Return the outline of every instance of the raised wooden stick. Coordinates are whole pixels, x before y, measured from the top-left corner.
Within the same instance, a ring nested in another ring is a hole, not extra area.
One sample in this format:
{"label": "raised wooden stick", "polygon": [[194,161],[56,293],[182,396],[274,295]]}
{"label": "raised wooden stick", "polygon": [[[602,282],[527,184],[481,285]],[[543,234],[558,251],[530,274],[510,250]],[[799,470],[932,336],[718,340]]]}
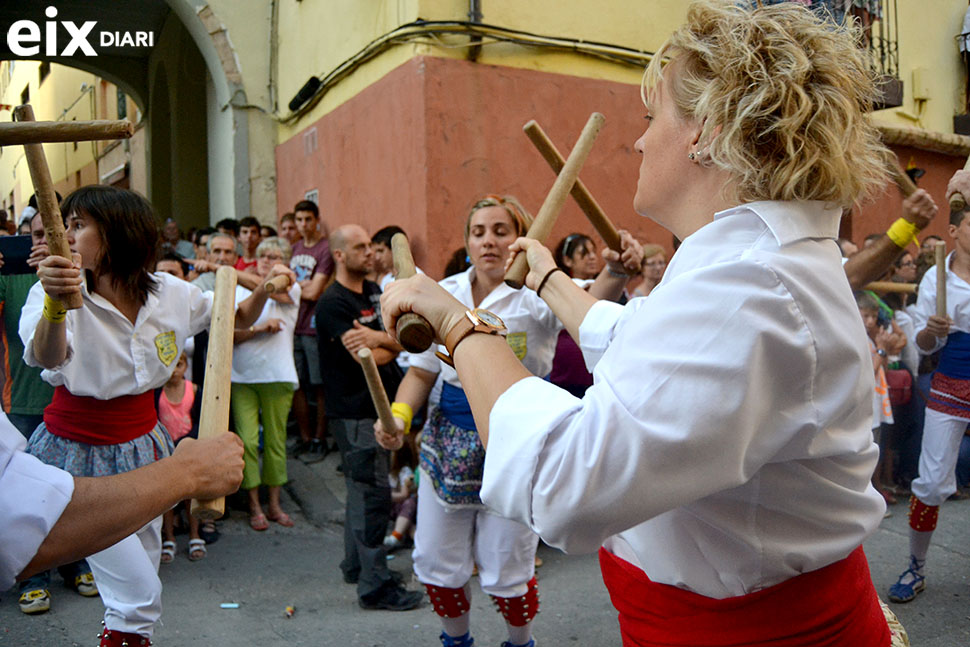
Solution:
{"label": "raised wooden stick", "polygon": [[[599,234],[608,248],[618,252],[622,251],[619,233],[589,191],[581,179],[577,178],[570,193]],[[560,173],[565,164],[565,160],[538,123],[534,120],[530,120],[523,128],[524,132],[548,164],[556,174]]]}
{"label": "raised wooden stick", "polygon": [[[202,439],[228,430],[234,322],[235,316],[235,290],[237,279],[235,269],[223,266],[216,271],[214,298],[212,308],[207,357],[198,436]],[[224,512],[224,497],[206,501],[192,499],[190,513],[200,520],[212,520],[221,517]]]}
{"label": "raised wooden stick", "polygon": [[[564,203],[577,179],[579,172],[589,153],[597,135],[606,119],[599,113],[593,113],[588,121],[539,211],[528,232],[526,237],[543,242],[547,238]],[[505,283],[518,290],[523,286],[528,267],[525,254],[518,254],[505,275]]]}
{"label": "raised wooden stick", "polygon": [[264,282],[263,286],[265,291],[269,294],[272,294],[279,291],[286,291],[290,286],[290,277],[287,275],[279,275]]}
{"label": "raised wooden stick", "polygon": [[882,293],[903,293],[912,294],[917,292],[918,285],[911,283],[901,283],[889,281],[875,281],[864,286],[863,289]]}
{"label": "raised wooden stick", "polygon": [[937,316],[942,317],[947,317],[946,286],[946,249],[945,242],[941,241],[936,243],[934,250],[937,274],[936,311]]}
{"label": "raised wooden stick", "polygon": [[[426,319],[415,313],[405,313],[398,318],[396,330],[397,337],[402,346],[409,352],[417,353],[427,350],[433,342],[435,337],[434,331]],[[405,279],[414,276],[416,271],[406,236],[398,232],[391,238],[391,246],[395,272],[395,279]]]}
{"label": "raised wooden stick", "polygon": [[125,139],[132,137],[134,133],[134,126],[127,120],[109,120],[54,122],[49,121],[41,122],[30,120],[20,124],[7,122],[0,123],[0,146],[16,144],[24,144]]}
{"label": "raised wooden stick", "polygon": [[364,373],[370,395],[374,406],[385,432],[391,435],[397,435],[397,423],[392,413],[390,403],[379,374],[378,368],[371,352],[367,347],[356,351]]}
{"label": "raised wooden stick", "polygon": [[[74,260],[66,237],[62,218],[42,144],[34,143],[25,143],[24,148],[29,170],[45,232],[46,240],[50,253],[70,260]],[[14,116],[19,123],[14,125],[20,127],[23,123],[35,121],[32,108],[28,103],[14,108]],[[80,293],[60,300],[65,309],[76,309],[82,307],[83,301]]]}
{"label": "raised wooden stick", "polygon": [[889,169],[894,181],[905,199],[911,196],[918,188],[911,178],[901,169],[897,160],[894,159],[889,162]]}

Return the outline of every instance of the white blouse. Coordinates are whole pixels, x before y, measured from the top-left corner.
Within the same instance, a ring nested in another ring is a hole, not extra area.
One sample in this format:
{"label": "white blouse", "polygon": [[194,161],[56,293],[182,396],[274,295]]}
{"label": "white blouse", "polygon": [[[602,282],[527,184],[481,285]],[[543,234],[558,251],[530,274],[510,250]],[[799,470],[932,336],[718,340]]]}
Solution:
{"label": "white blouse", "polygon": [[[65,361],[56,368],[43,370],[40,377],[54,386],[64,385],[72,394],[106,400],[125,395],[136,395],[163,385],[167,381],[184,346],[186,339],[207,328],[210,322],[213,293],[203,293],[198,287],[165,273],[154,273],[153,277],[159,282],[157,291],[149,294],[146,304],[140,309],[134,324],[101,295],[89,293],[82,284],[83,307],[67,311],[66,328],[68,349]],[[24,361],[31,366],[40,366],[33,349],[33,339],[37,324],[42,314],[44,291],[39,281],[31,289],[21,315],[19,333],[25,346]]]}
{"label": "white blouse", "polygon": [[[294,283],[288,294],[294,303],[288,304],[279,303],[273,299],[268,299],[259,317],[253,325],[258,326],[271,319],[278,319],[283,322],[281,330],[274,333],[260,333],[248,340],[233,346],[233,352],[231,381],[236,383],[255,384],[277,382],[288,382],[298,388],[298,377],[294,362],[293,345],[295,327],[299,308],[301,289],[298,283]],[[249,290],[239,287],[236,292],[237,304],[252,294]],[[318,358],[310,358],[312,362]]]}
{"label": "white blouse", "polygon": [[[543,377],[550,373],[559,333],[564,327],[545,302],[536,296],[535,292],[525,288],[516,290],[503,283],[486,296],[477,307],[488,310],[501,317],[508,330],[507,341],[527,369],[535,375]],[[422,353],[410,355],[410,365],[435,373],[440,371],[442,380],[461,389],[461,385],[456,371],[439,360],[433,352],[437,349],[446,354],[446,348],[441,344]],[[474,267],[463,272],[443,279],[439,284],[468,308],[475,308],[471,284]]]}
{"label": "white blouse", "polygon": [[[945,259],[946,268],[946,313],[954,321],[949,331],[970,333],[970,285],[951,270],[954,252],[950,252]],[[924,275],[919,285],[917,302],[911,311],[915,333],[917,334],[925,328],[929,317],[936,314],[937,274],[936,267],[931,267]],[[917,346],[919,354],[932,354],[946,345],[946,338],[934,338],[936,344],[932,350],[925,351]]]}
{"label": "white blouse", "polygon": [[581,346],[595,381],[582,400],[538,378],[522,379],[507,390],[492,409],[482,497],[487,505],[530,526],[547,542],[568,552],[594,552],[600,545],[640,568],[653,580],[718,599],[750,593],[843,559],[879,525],[886,505],[869,482],[879,454],[870,431],[873,374],[867,339],[835,245],[840,212],[817,203],[758,202],[729,209],[684,241],[657,288],[648,297],[635,299],[625,307],[601,301],[590,310],[580,328]]}

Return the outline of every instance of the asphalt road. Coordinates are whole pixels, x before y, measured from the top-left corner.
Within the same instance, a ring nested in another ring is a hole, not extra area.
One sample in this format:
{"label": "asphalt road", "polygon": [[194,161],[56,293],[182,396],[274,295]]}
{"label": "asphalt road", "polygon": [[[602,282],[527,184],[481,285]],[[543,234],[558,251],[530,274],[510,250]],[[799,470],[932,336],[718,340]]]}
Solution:
{"label": "asphalt road", "polygon": [[[363,611],[357,606],[354,586],[343,584],[338,566],[342,553],[342,527],[336,523],[343,495],[341,478],[334,471],[336,457],[311,465],[291,460],[291,483],[284,502],[298,523],[293,529],[274,526],[264,534],[250,531],[245,513],[233,510],[220,524],[222,536],[202,562],[189,562],[186,553],[187,536],[179,536],[179,553],[173,564],[162,566],[164,614],[154,640],[159,647],[185,646],[228,647],[283,645],[402,647],[437,645],[440,627],[429,605],[410,612]],[[928,589],[909,605],[892,605],[910,634],[913,647],[970,646],[970,500],[946,503],[930,555]],[[542,609],[535,623],[535,636],[542,647],[554,645],[620,645],[617,617],[600,578],[596,555],[568,556],[546,546],[539,547],[544,564],[538,571]],[[51,588],[52,610],[34,618],[20,614],[15,589],[0,598],[0,646],[93,646],[103,610],[98,598],[84,599],[64,587],[56,574]],[[905,567],[907,551],[906,506],[900,503],[865,545],[876,587],[881,596]],[[473,583],[472,626],[477,646],[499,645],[505,638],[504,624],[486,595]],[[407,551],[399,551],[390,566],[409,574],[411,561]],[[238,603],[237,609],[222,609],[221,603]],[[292,618],[285,617],[286,606],[296,607]]]}

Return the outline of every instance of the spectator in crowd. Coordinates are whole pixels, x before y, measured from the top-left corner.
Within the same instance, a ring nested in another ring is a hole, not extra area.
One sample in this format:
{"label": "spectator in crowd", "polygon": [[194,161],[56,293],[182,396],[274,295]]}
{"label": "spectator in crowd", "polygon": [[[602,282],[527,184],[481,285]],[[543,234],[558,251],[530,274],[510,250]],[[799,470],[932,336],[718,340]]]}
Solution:
{"label": "spectator in crowd", "polygon": [[[206,243],[206,260],[195,259],[194,268],[200,275],[191,282],[204,291],[211,292],[215,285],[215,271],[221,266],[234,267],[238,258],[236,241],[229,234],[215,233],[209,236]],[[252,291],[261,281],[259,276],[252,272],[237,270],[238,284]]]}
{"label": "spectator in crowd", "polygon": [[[187,355],[184,351],[177,362],[170,378],[163,386],[158,395],[157,407],[159,421],[165,429],[176,446],[186,437],[197,438],[202,396],[197,392],[197,386],[185,378],[189,363]],[[181,515],[182,508],[188,508],[188,504],[168,510],[163,514],[162,529],[162,544],[160,556],[160,563],[172,563],[176,554],[175,521],[176,514]],[[207,553],[206,542],[201,538],[199,520],[189,513],[188,525],[189,533],[188,556],[191,562],[203,559]]]}
{"label": "spectator in crowd", "polygon": [[393,451],[390,457],[389,482],[391,489],[391,500],[392,504],[390,517],[393,525],[392,530],[384,539],[384,545],[390,552],[412,543],[417,515],[417,487],[414,470],[418,466],[414,450],[414,435],[409,435],[400,449]]}
{"label": "spectator in crowd", "polygon": [[464,247],[460,247],[453,252],[449,258],[444,271],[444,276],[448,277],[465,271],[472,265],[467,251]]}
{"label": "spectator in crowd", "polygon": [[188,272],[188,265],[179,255],[173,252],[170,252],[163,255],[156,264],[156,271],[167,273],[180,279],[186,280]]}
{"label": "spectator in crowd", "polygon": [[[3,392],[3,407],[9,421],[29,440],[33,432],[43,421],[43,409],[50,403],[53,395],[53,387],[41,378],[41,369],[24,363],[24,345],[18,333],[20,316],[30,290],[38,279],[35,273],[0,275],[0,297],[3,313],[3,344],[6,349],[6,385]],[[23,613],[36,614],[49,610],[51,601],[50,590],[51,573],[46,569],[22,581],[19,586],[19,607]],[[83,596],[92,597],[99,593],[87,560],[81,560],[57,567],[67,586]],[[41,215],[38,211],[30,221],[30,234],[32,238],[32,248],[28,263],[34,269],[49,254]]]}
{"label": "spectator in crowd", "polygon": [[247,216],[240,221],[238,241],[242,251],[235,264],[236,269],[241,270],[248,270],[255,271],[256,262],[256,249],[261,240],[260,224],[256,218],[251,216]]}
{"label": "spectator in crowd", "polygon": [[654,244],[649,244],[644,246],[644,262],[640,273],[642,279],[640,283],[634,291],[634,296],[648,296],[660,282],[662,278],[667,264],[665,252],[661,246]]}
{"label": "spectator in crowd", "polygon": [[406,234],[403,229],[395,225],[390,225],[379,230],[372,236],[371,241],[373,260],[373,272],[370,279],[377,283],[383,292],[389,282],[394,281],[394,267],[391,240],[396,233]]}
{"label": "spectator in crowd", "polygon": [[273,237],[275,237],[278,235],[277,231],[273,227],[266,225],[262,225],[260,228],[260,235],[262,239]]}
{"label": "spectator in crowd", "polygon": [[936,244],[944,241],[940,236],[932,235],[927,235],[922,241],[920,245],[920,253],[934,253],[935,251]]}
{"label": "spectator in crowd", "polygon": [[191,242],[182,238],[179,229],[178,225],[174,219],[168,217],[162,227],[162,253],[173,252],[184,259],[191,258],[194,256],[194,247]]}
{"label": "spectator in crowd", "polygon": [[[585,286],[601,272],[611,272],[605,265],[602,269],[595,242],[585,234],[573,233],[562,239],[556,247],[553,255],[557,266],[570,277]],[[579,347],[566,330],[562,330],[559,334],[550,375],[551,382],[580,398],[594,381],[587,368]]]}
{"label": "spectator in crowd", "polygon": [[[323,382],[313,315],[315,306],[327,285],[334,268],[328,240],[322,233],[321,220],[318,207],[314,202],[304,200],[294,206],[295,221],[301,237],[294,245],[290,265],[296,276],[301,288],[301,299],[294,340],[294,357],[299,380],[299,386],[293,397],[293,411],[300,433],[300,440],[295,449],[296,454],[306,453],[310,461],[322,460],[328,450],[325,440],[327,428]],[[309,397],[314,399],[316,406],[315,426],[310,424]]]}
{"label": "spectator in crowd", "polygon": [[[250,327],[235,329],[232,368],[231,406],[235,430],[243,440],[245,448],[245,465],[242,487],[248,491],[251,529],[264,532],[272,521],[289,528],[294,523],[280,505],[280,490],[287,480],[286,455],[286,423],[298,379],[293,359],[293,341],[300,300],[300,285],[295,283],[290,286],[285,300],[268,299],[258,319]],[[273,237],[262,241],[256,249],[256,273],[266,278],[275,264],[289,264],[291,253],[290,244],[281,238]],[[264,513],[259,496],[259,485],[265,485],[268,490],[268,506]],[[262,430],[262,467],[259,458],[260,430]]]}
{"label": "spectator in crowd", "polygon": [[319,337],[319,361],[324,377],[330,431],[341,452],[347,489],[344,535],[345,555],[340,565],[345,582],[356,583],[359,606],[365,609],[409,610],[420,605],[423,594],[406,590],[389,571],[383,541],[391,508],[388,451],[378,446],[372,429],[376,415],[356,352],[365,347],[371,348],[386,390],[393,393],[400,381],[400,371],[393,359],[401,347],[382,329],[379,305],[380,287],[365,278],[372,269],[370,239],[365,230],[358,225],[342,225],[331,236],[336,278],[316,305],[317,333]]}
{"label": "spectator in crowd", "polygon": [[289,211],[280,218],[280,236],[284,238],[289,242],[292,247],[294,244],[302,238],[296,224],[295,214]]}
{"label": "spectator in crowd", "polygon": [[240,225],[239,221],[233,218],[224,218],[216,223],[216,230],[220,233],[231,236],[234,241],[238,240],[240,229]]}

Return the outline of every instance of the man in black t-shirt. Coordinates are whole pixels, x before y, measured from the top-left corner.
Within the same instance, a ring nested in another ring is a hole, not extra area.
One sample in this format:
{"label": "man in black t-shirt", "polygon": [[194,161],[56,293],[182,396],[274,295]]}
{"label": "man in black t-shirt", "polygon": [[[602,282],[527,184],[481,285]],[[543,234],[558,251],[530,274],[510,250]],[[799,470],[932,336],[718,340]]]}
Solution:
{"label": "man in black t-shirt", "polygon": [[406,590],[386,565],[386,552],[383,542],[391,507],[390,487],[388,478],[389,454],[376,443],[373,431],[376,415],[356,353],[360,348],[371,348],[386,390],[395,393],[402,375],[394,359],[401,348],[382,328],[379,303],[380,287],[365,278],[372,268],[370,240],[365,230],[357,225],[343,225],[330,235],[330,245],[335,267],[335,280],[316,304],[315,318],[329,429],[341,452],[347,488],[345,528],[345,557],[341,564],[345,582],[357,583],[359,604],[364,609],[408,610],[419,606],[423,597],[421,593]]}

